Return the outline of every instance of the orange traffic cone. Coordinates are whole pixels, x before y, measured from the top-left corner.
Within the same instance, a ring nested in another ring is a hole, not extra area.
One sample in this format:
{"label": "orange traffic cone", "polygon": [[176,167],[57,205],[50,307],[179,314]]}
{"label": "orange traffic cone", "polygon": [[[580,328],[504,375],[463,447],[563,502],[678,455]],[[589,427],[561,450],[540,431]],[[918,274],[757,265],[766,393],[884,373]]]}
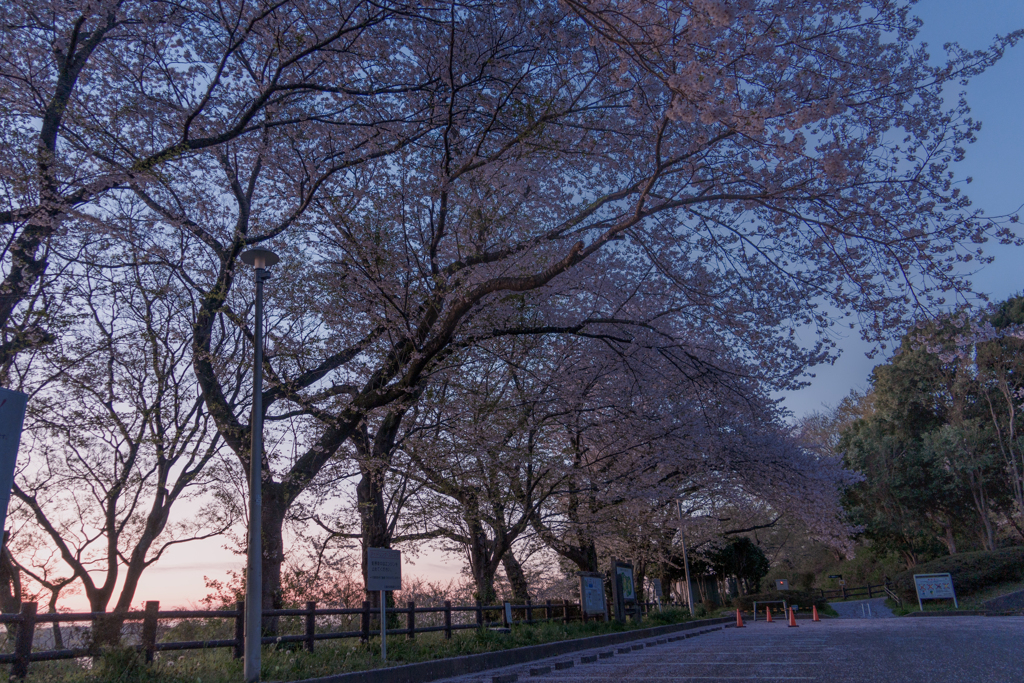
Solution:
{"label": "orange traffic cone", "polygon": [[812,611],[813,615],[812,617],[812,621],[816,622],[820,622],[820,619],[815,605],[812,606]]}
{"label": "orange traffic cone", "polygon": [[736,609],[736,628],[743,628],[744,626],[741,614],[740,609]]}
{"label": "orange traffic cone", "polygon": [[789,622],[788,627],[798,627],[795,617],[795,613],[792,607],[790,607],[789,612]]}
{"label": "orange traffic cone", "polygon": [[766,620],[768,623],[772,623],[773,621],[770,609],[770,607],[766,607]]}

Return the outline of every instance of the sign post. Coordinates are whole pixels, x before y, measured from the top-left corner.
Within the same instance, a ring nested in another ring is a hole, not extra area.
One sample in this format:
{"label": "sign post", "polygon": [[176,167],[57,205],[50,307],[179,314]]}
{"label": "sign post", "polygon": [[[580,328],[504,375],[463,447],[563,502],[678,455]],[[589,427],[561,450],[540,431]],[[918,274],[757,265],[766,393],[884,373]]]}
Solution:
{"label": "sign post", "polygon": [[367,548],[367,580],[366,591],[380,591],[381,623],[381,649],[382,661],[386,661],[386,591],[401,590],[401,551],[381,548]]}
{"label": "sign post", "polygon": [[940,574],[922,574],[913,576],[919,603],[919,610],[923,611],[922,599],[944,599],[953,598],[954,606],[958,608],[958,604],[951,576],[948,572]]}
{"label": "sign post", "polygon": [[659,611],[662,611],[662,605],[663,589],[661,581],[658,577],[651,580],[654,599],[658,606]]}
{"label": "sign post", "polygon": [[616,620],[621,623],[625,623],[626,609],[629,604],[636,605],[636,593],[633,575],[633,567],[631,563],[622,562],[612,557],[611,576],[613,584],[613,595]]}
{"label": "sign post", "polygon": [[14,481],[16,463],[27,403],[28,395],[21,392],[0,388],[0,543],[2,543],[2,535],[5,528],[7,512]]}
{"label": "sign post", "polygon": [[598,572],[578,572],[580,579],[580,590],[582,610],[586,616],[603,616],[605,622],[609,621],[609,616],[605,596],[603,575]]}

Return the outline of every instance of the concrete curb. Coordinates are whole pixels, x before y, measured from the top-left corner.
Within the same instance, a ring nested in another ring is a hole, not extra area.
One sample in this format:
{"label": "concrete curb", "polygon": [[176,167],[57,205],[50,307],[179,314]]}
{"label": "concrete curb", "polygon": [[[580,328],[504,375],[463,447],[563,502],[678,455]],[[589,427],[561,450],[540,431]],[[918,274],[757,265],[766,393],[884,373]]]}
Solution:
{"label": "concrete curb", "polygon": [[950,610],[946,611],[942,611],[910,612],[903,617],[946,617],[969,616],[987,616],[991,617],[1010,616],[1022,616],[1024,614],[1021,610],[1005,611],[973,610]]}
{"label": "concrete curb", "polygon": [[524,663],[593,648],[598,648],[675,632],[734,622],[734,617],[716,618],[560,641],[494,652],[448,658],[399,666],[301,680],[292,683],[421,683]]}

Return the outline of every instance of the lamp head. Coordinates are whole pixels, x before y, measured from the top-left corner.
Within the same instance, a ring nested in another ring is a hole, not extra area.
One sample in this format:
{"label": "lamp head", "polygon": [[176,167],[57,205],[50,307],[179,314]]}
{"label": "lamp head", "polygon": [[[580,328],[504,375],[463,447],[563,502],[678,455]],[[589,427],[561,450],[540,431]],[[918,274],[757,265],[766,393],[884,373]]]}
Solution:
{"label": "lamp head", "polygon": [[255,248],[242,253],[240,257],[243,262],[257,269],[263,269],[274,265],[278,263],[280,259],[275,253],[267,249]]}

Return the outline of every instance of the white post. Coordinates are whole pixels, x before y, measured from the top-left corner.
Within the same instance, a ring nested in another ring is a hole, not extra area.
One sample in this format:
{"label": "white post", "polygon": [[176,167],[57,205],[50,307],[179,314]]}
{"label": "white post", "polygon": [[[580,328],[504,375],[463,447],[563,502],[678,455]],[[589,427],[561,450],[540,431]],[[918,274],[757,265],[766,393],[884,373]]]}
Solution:
{"label": "white post", "polygon": [[381,613],[381,637],[382,641],[381,645],[382,653],[382,661],[386,662],[386,592],[382,590],[380,591]]}

